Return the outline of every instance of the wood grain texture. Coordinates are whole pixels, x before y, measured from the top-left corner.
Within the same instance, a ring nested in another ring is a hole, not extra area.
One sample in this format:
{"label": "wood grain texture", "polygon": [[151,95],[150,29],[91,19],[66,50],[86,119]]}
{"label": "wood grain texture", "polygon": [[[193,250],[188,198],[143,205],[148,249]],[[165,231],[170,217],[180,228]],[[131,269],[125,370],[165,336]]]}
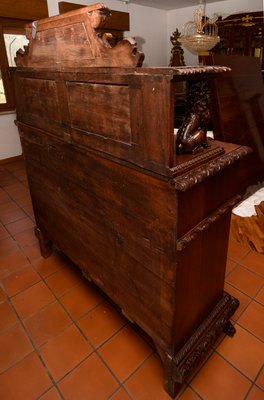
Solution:
{"label": "wood grain texture", "polygon": [[[28,53],[20,58],[15,78],[16,93],[20,101],[17,108],[17,122],[21,139],[36,222],[36,230],[43,257],[49,256],[53,244],[61,249],[83,272],[85,276],[101,288],[123,311],[126,316],[141,327],[153,341],[164,364],[166,388],[171,396],[175,395],[181,384],[197,365],[208,343],[212,345],[239,304],[223,292],[231,208],[237,193],[236,179],[241,160],[249,150],[240,146],[216,142],[212,143],[203,155],[176,155],[173,126],[175,83],[185,81],[211,80],[226,69],[221,67],[147,68],[126,67],[127,58],[121,53],[113,61],[124,60],[120,67],[112,68],[112,58],[106,60],[104,67],[81,65],[81,59],[63,64],[65,51],[63,38],[68,38],[73,23],[71,42],[72,55],[81,51],[76,21],[88,12],[81,9],[68,13],[66,34],[65,15],[39,23],[47,30],[41,39],[52,44],[52,49],[60,48],[58,65],[53,59],[43,60],[45,51],[32,39]],[[91,28],[89,54],[96,54],[98,48]],[[91,6],[89,13],[100,9],[101,5]],[[179,247],[179,242],[187,238],[188,245]],[[93,14],[90,28],[97,23]]]}

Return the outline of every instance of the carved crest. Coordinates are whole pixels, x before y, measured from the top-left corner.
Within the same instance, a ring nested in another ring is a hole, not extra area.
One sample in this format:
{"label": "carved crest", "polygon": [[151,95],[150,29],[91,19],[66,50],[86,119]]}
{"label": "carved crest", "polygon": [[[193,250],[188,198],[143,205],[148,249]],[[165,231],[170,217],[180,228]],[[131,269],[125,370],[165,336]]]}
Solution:
{"label": "carved crest", "polygon": [[109,44],[110,34],[105,34],[102,38],[97,34],[96,29],[103,26],[105,21],[111,14],[109,9],[103,3],[96,3],[96,4],[65,13],[60,15],[36,21],[28,25],[26,29],[26,34],[30,44],[23,50],[18,51],[16,57],[16,66],[36,67],[41,66],[41,68],[49,67],[55,67],[59,69],[62,67],[133,67],[141,66],[144,59],[144,54],[137,51],[137,47],[136,42],[132,38],[124,39],[119,42],[113,47]]}

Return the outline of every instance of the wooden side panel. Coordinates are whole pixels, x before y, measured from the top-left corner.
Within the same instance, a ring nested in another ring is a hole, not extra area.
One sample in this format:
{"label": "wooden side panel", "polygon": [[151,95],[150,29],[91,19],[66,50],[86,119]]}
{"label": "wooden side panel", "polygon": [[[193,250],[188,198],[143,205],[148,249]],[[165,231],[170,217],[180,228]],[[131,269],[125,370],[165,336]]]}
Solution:
{"label": "wooden side panel", "polygon": [[17,97],[19,101],[17,113],[23,122],[27,123],[39,128],[46,129],[56,135],[62,136],[62,132],[59,128],[61,124],[62,116],[59,101],[59,94],[56,79],[43,79],[24,77],[18,78],[17,91]]}
{"label": "wooden side panel", "polygon": [[37,225],[46,237],[52,240],[67,255],[100,287],[123,309],[126,315],[137,323],[163,348],[167,349],[172,340],[172,335],[174,300],[174,282],[176,264],[175,229],[176,222],[175,192],[168,183],[91,154],[77,151],[70,145],[62,145],[34,131],[26,131],[22,135],[22,141],[26,162]]}
{"label": "wooden side panel", "polygon": [[92,135],[93,139],[95,135],[105,139],[111,139],[118,142],[124,142],[130,145],[131,139],[131,132],[130,105],[129,91],[128,86],[120,85],[89,83],[67,82],[68,98],[69,110],[71,127],[73,128],[73,142],[82,143],[89,146],[89,142]]}
{"label": "wooden side panel", "polygon": [[228,242],[231,213],[231,211],[224,215],[194,240],[184,250],[177,253],[177,269],[175,293],[175,331],[177,334],[174,338],[175,349],[179,349],[205,319],[222,297],[224,284],[226,258]]}

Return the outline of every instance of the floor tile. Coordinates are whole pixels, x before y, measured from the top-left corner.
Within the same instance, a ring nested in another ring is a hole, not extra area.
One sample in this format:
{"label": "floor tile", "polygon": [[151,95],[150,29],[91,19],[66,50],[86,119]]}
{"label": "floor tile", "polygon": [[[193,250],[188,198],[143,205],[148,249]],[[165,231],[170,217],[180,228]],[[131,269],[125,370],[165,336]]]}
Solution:
{"label": "floor tile", "polygon": [[103,343],[125,325],[127,322],[124,317],[111,306],[108,303],[104,302],[86,315],[77,321],[79,327],[95,348],[99,346]]}
{"label": "floor tile", "polygon": [[232,240],[229,240],[228,251],[228,258],[233,260],[234,261],[240,261],[248,252],[249,254],[250,249],[248,246],[244,246]]}
{"label": "floor tile", "polygon": [[7,329],[16,324],[17,324],[18,320],[16,314],[11,305],[8,301],[7,301],[0,303],[0,332]]}
{"label": "floor tile", "polygon": [[0,374],[6,370],[25,357],[25,356],[33,351],[33,348],[28,338],[20,324],[16,324],[16,325],[12,327],[8,330],[4,332],[0,335],[0,347],[1,351],[0,364]]}
{"label": "floor tile", "polygon": [[18,249],[16,249],[10,253],[10,252],[5,255],[0,255],[0,279],[7,277],[10,274],[18,270],[22,267],[29,265],[29,261],[23,253],[23,252]]}
{"label": "floor tile", "polygon": [[122,387],[116,391],[110,398],[109,400],[131,400],[131,398]]}
{"label": "floor tile", "polygon": [[7,277],[3,279],[2,280],[3,285],[7,294],[11,297],[28,288],[41,280],[40,276],[39,276],[33,268],[29,265],[28,265],[15,272],[11,274]]}
{"label": "floor tile", "polygon": [[0,398],[7,400],[35,400],[52,385],[51,381],[46,372],[43,366],[35,353],[31,353],[31,354],[2,374],[0,376]]}
{"label": "floor tile", "polygon": [[239,265],[235,267],[235,269],[226,277],[226,282],[230,284],[247,295],[251,297],[254,297],[264,283],[264,279],[262,278],[258,275],[254,273]]}
{"label": "floor tile", "polygon": [[35,218],[33,208],[31,204],[27,204],[29,205],[23,205],[21,208],[25,214],[25,215],[29,216],[34,222]]}
{"label": "floor tile", "polygon": [[17,243],[12,237],[8,236],[0,241],[0,253],[2,257],[9,254],[13,251],[17,249],[18,249],[18,247]]}
{"label": "floor tile", "polygon": [[35,261],[33,261],[33,266],[36,271],[43,277],[45,278],[53,274],[63,268],[72,264],[62,253],[54,251],[51,256],[45,259],[41,258]]}
{"label": "floor tile", "polygon": [[46,279],[47,284],[56,296],[59,297],[61,296],[74,287],[78,285],[84,281],[84,279],[80,271],[77,267],[73,266],[69,267],[68,266],[61,270],[60,270],[55,273],[47,278]]}
{"label": "floor tile", "polygon": [[35,262],[41,259],[42,259],[42,257],[40,251],[39,243],[38,242],[31,245],[27,246],[22,249],[23,253],[24,253],[31,263]]}
{"label": "floor tile", "polygon": [[0,174],[0,187],[4,188],[5,186],[13,184],[16,181],[13,176],[9,172],[5,171],[1,171]]}
{"label": "floor tile", "polygon": [[263,305],[264,305],[264,286],[258,293],[255,298],[255,300]]}
{"label": "floor tile", "polygon": [[205,400],[243,400],[251,385],[251,382],[242,375],[234,368],[217,354],[213,354],[207,362],[195,377],[191,384],[195,391]]}
{"label": "floor tile", "polygon": [[5,212],[0,214],[0,221],[5,225],[18,220],[22,218],[25,218],[26,216],[25,212],[22,209],[18,208],[16,210]]}
{"label": "floor tile", "polygon": [[171,398],[165,390],[164,387],[164,374],[163,367],[161,361],[157,355],[154,355],[144,362],[143,366],[139,369],[126,381],[124,385],[133,399],[138,400],[171,400]]}
{"label": "floor tile", "polygon": [[264,398],[264,392],[262,390],[255,386],[253,386],[249,394],[246,399],[249,400],[263,400]]}
{"label": "floor tile", "polygon": [[4,239],[9,237],[9,234],[6,228],[0,223],[0,242],[3,238]]}
{"label": "floor tile", "polygon": [[219,346],[218,345],[217,352],[219,353],[226,359],[241,371],[252,380],[254,380],[259,372],[263,364],[264,358],[264,343],[259,340],[252,335],[244,329],[237,325],[236,326],[236,333],[233,338],[226,336]]}
{"label": "floor tile", "polygon": [[262,254],[255,252],[251,251],[245,258],[244,257],[241,263],[247,267],[247,268],[256,273],[264,277],[264,254]]}
{"label": "floor tile", "polygon": [[11,185],[5,186],[5,190],[9,195],[12,198],[20,195],[20,196],[25,193],[27,193],[25,186],[24,186],[21,182],[17,181]]}
{"label": "floor tile", "polygon": [[258,303],[253,301],[244,312],[240,318],[238,319],[238,323],[251,332],[264,342],[264,306],[263,306]]}
{"label": "floor tile", "polygon": [[30,316],[49,304],[55,301],[55,298],[45,284],[41,281],[13,297],[12,302],[17,311],[21,318],[25,318]]}
{"label": "floor tile", "polygon": [[4,302],[6,299],[6,295],[2,288],[0,286],[0,303]]}
{"label": "floor tile", "polygon": [[238,308],[234,314],[233,313],[232,320],[234,321],[238,319],[250,302],[251,300],[251,298],[245,294],[235,288],[231,285],[227,283],[225,283],[224,290],[225,288],[225,291],[234,297],[239,300],[240,304]]}
{"label": "floor tile", "polygon": [[43,395],[38,399],[40,400],[62,400],[62,398],[55,387],[51,388],[53,389],[48,390],[48,392]]}
{"label": "floor tile", "polygon": [[32,316],[23,321],[28,332],[36,346],[39,347],[44,344],[51,339],[62,332],[71,325],[71,321],[60,305],[57,303],[52,303]]}
{"label": "floor tile", "polygon": [[179,398],[179,400],[200,400],[200,396],[199,398],[198,396],[191,388],[187,388],[179,397],[176,397],[176,399]]}
{"label": "floor tile", "polygon": [[256,384],[261,388],[264,390],[264,366],[258,377],[256,381]]}
{"label": "floor tile", "polygon": [[32,220],[28,217],[26,217],[19,220],[6,225],[6,230],[13,236],[28,229],[32,228],[32,229],[34,228],[34,224]]}
{"label": "floor tile", "polygon": [[226,268],[225,276],[226,276],[234,269],[237,264],[237,263],[230,259],[227,259]]}
{"label": "floor tile", "polygon": [[0,205],[2,205],[10,201],[10,198],[8,194],[1,188],[1,183],[0,185]]}
{"label": "floor tile", "polygon": [[22,168],[23,172],[25,170],[25,166],[23,158],[21,157],[11,162],[6,164],[5,167],[6,170],[11,172],[13,173],[15,171],[20,171]]}
{"label": "floor tile", "polygon": [[39,349],[41,355],[47,367],[51,373],[56,382],[68,372],[84,360],[93,351],[91,347],[75,326],[71,325],[69,328],[65,329],[62,333],[55,337],[50,340]]}
{"label": "floor tile", "polygon": [[76,320],[95,307],[103,301],[102,296],[87,282],[85,282],[69,291],[64,295],[60,299],[61,304],[62,303],[69,313],[74,320]]}
{"label": "floor tile", "polygon": [[14,235],[14,238],[20,247],[24,247],[37,243],[37,239],[35,235],[34,230],[33,228],[30,228],[26,230],[18,233]]}
{"label": "floor tile", "polygon": [[118,382],[114,378],[106,367],[94,352],[89,358],[85,360],[82,364],[65,377],[58,385],[59,388],[65,400],[87,400],[89,399],[104,400],[108,399],[118,386]]}
{"label": "floor tile", "polygon": [[144,360],[151,354],[152,350],[146,343],[143,339],[142,340],[130,326],[126,326],[108,341],[100,348],[99,353],[103,358],[120,381],[124,381],[129,375],[135,371]]}

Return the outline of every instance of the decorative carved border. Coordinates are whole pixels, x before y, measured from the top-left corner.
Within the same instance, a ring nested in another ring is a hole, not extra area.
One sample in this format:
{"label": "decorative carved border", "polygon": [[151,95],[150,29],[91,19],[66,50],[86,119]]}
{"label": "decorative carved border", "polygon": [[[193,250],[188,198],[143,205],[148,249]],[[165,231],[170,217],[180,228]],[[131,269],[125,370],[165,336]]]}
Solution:
{"label": "decorative carved border", "polygon": [[211,346],[215,343],[220,333],[226,330],[227,327],[230,331],[225,333],[232,335],[235,333],[235,329],[230,329],[230,324],[229,320],[239,306],[239,301],[224,291],[223,296],[211,313],[195,332],[191,337],[175,356],[173,358],[167,353],[168,360],[171,364],[172,372],[171,376],[175,382],[182,383],[191,373]]}
{"label": "decorative carved border", "polygon": [[231,209],[241,200],[241,196],[240,195],[236,195],[223,205],[220,207],[213,213],[202,221],[181,238],[177,240],[176,247],[177,251],[181,251],[187,247],[191,242],[193,240],[197,238],[200,234],[206,230],[214,223],[221,218],[221,216],[225,214]]}
{"label": "decorative carved border", "polygon": [[249,147],[241,146],[240,147],[229,153],[223,155],[215,160],[192,171],[181,176],[175,178],[174,181],[175,189],[179,191],[184,192],[190,189],[198,183],[202,182],[209,177],[210,177],[223,170],[229,166],[237,161],[242,159],[252,151]]}
{"label": "decorative carved border", "polygon": [[227,72],[231,71],[231,68],[223,66],[194,66],[196,67],[190,66],[184,66],[180,67],[173,67],[174,72],[175,70],[177,71],[177,75],[190,75],[195,74],[214,73],[220,73]]}
{"label": "decorative carved border", "polygon": [[198,154],[193,154],[191,159],[187,161],[181,163],[177,165],[172,169],[171,170],[173,174],[177,175],[181,174],[190,169],[196,166],[198,167],[199,165],[200,164],[211,159],[221,155],[224,154],[224,149],[221,147],[215,147],[215,148],[204,151]]}

